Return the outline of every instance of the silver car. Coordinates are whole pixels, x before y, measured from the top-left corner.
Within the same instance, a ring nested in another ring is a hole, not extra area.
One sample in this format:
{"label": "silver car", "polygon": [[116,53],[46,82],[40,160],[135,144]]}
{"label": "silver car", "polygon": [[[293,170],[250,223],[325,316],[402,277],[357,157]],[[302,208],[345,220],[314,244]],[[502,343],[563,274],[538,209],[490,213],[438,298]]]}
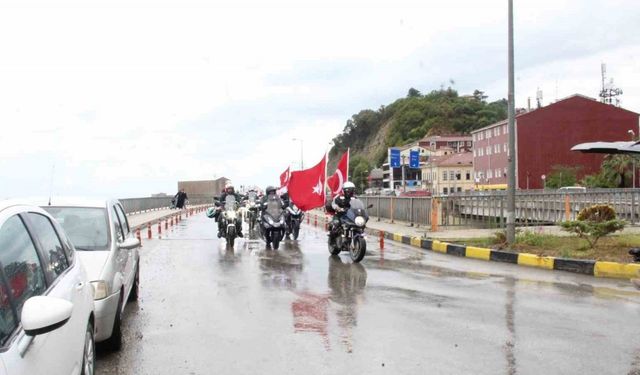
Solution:
{"label": "silver car", "polygon": [[135,237],[129,226],[123,207],[118,200],[95,200],[68,198],[54,198],[40,205],[58,221],[69,237],[86,269],[88,278],[95,291],[94,298],[96,321],[96,342],[104,341],[111,350],[118,351],[122,345],[121,318],[126,302],[137,300],[139,287],[139,252],[140,242]]}

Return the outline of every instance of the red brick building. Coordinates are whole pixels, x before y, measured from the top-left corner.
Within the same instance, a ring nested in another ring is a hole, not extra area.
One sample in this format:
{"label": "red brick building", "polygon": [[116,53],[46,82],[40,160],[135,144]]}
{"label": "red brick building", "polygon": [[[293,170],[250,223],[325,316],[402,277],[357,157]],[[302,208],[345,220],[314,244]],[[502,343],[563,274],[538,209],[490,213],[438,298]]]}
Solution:
{"label": "red brick building", "polygon": [[[579,179],[588,174],[598,173],[600,168],[604,155],[574,152],[570,150],[575,144],[598,141],[618,141],[631,140],[630,129],[637,137],[640,132],[638,114],[618,107],[601,103],[593,99],[577,94],[544,107],[516,115],[516,173],[517,189],[543,189],[543,175],[548,175],[554,165],[580,166]],[[506,176],[508,163],[508,137],[507,120],[473,131],[474,178],[477,185],[496,184],[507,184]]]}

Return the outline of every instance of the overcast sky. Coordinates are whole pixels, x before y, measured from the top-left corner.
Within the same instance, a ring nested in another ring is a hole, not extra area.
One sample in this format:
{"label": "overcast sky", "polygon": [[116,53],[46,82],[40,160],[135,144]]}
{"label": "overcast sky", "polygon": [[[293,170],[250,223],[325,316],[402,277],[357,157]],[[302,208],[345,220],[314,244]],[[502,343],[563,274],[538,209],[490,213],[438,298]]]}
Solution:
{"label": "overcast sky", "polygon": [[[315,165],[350,116],[365,108],[375,109],[405,95],[410,86],[425,92],[450,83],[462,94],[484,89],[490,100],[507,97],[507,0],[405,1],[401,0],[243,1],[113,1],[41,2],[0,0],[0,176],[0,198],[48,194],[51,186],[54,194],[126,197],[146,196],[156,192],[175,193],[177,180],[229,177],[237,184],[273,184],[289,163],[295,170],[300,164],[300,144],[291,138],[303,139],[305,166]],[[622,106],[640,113],[640,6],[636,0],[515,0],[516,106],[524,107],[540,87],[546,104],[578,92],[596,98],[600,88],[600,63],[607,62],[607,73],[623,91]]]}

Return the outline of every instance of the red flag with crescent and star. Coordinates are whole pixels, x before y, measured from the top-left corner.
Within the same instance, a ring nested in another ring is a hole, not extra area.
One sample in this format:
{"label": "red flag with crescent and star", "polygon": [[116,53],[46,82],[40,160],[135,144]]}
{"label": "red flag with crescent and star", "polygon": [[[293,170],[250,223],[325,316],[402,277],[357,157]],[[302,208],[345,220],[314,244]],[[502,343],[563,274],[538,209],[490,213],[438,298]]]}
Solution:
{"label": "red flag with crescent and star", "polygon": [[349,148],[343,155],[338,163],[337,168],[335,172],[332,176],[327,179],[327,185],[331,192],[331,196],[334,197],[341,193],[344,182],[348,181],[349,155]]}
{"label": "red flag with crescent and star", "polygon": [[290,179],[290,167],[288,167],[280,176],[280,187],[283,188],[288,186]]}
{"label": "red flag with crescent and star", "polygon": [[318,164],[311,168],[299,171],[291,172],[288,186],[288,190],[290,198],[301,210],[305,211],[324,206],[326,197],[325,192],[326,170],[326,154]]}

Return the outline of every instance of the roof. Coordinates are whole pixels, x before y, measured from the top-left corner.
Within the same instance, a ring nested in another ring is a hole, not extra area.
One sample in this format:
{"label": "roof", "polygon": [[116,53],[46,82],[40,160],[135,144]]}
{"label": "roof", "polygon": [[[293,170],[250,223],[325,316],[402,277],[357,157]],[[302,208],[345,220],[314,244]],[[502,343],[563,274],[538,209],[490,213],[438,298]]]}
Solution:
{"label": "roof", "polygon": [[473,166],[473,154],[470,152],[463,152],[461,153],[456,153],[439,157],[435,157],[430,160],[430,164],[432,164],[438,167],[447,166]]}
{"label": "roof", "polygon": [[50,199],[47,197],[36,197],[26,198],[21,201],[26,202],[29,204],[40,206],[54,206],[77,207],[88,207],[103,208],[107,206],[107,202],[111,201],[111,199],[107,199],[80,197],[53,197]]}
{"label": "roof", "polygon": [[418,141],[419,142],[425,142],[438,141],[443,142],[464,141],[471,141],[472,139],[471,135],[447,135],[443,136],[429,136],[425,137]]}
{"label": "roof", "polygon": [[[594,104],[610,106],[609,104],[602,103],[596,99],[583,95],[577,93],[561,99],[553,103],[551,103],[546,106],[540,108],[536,108],[532,110],[517,114],[515,117],[516,119],[520,117],[529,115],[537,111],[546,109],[562,103],[572,99],[578,98],[584,100],[592,101]],[[489,129],[499,126],[504,125],[508,123],[508,119],[505,119],[478,129],[472,131],[471,134],[473,134]],[[638,113],[623,108],[617,107],[613,107],[619,110],[629,112],[640,116]]]}

